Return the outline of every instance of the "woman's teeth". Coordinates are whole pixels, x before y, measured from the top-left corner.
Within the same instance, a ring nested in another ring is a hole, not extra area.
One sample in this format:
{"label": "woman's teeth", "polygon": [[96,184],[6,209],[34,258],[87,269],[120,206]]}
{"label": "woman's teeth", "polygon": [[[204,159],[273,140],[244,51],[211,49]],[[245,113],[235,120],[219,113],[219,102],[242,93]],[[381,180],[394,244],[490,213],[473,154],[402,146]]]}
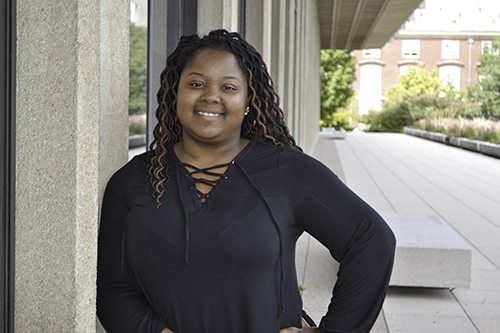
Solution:
{"label": "woman's teeth", "polygon": [[215,117],[219,117],[223,115],[219,113],[212,113],[206,112],[196,111],[196,113],[204,116]]}

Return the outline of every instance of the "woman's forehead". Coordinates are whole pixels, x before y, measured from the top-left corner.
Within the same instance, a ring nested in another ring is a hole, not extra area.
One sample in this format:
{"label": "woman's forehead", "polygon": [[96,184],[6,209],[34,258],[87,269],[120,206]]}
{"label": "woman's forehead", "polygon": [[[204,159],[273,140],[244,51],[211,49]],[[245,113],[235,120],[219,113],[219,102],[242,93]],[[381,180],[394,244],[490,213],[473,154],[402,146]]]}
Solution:
{"label": "woman's forehead", "polygon": [[185,74],[191,70],[195,68],[202,69],[211,72],[215,71],[226,72],[238,72],[240,75],[245,76],[244,72],[241,67],[237,59],[234,54],[230,52],[225,50],[211,49],[203,49],[194,56],[192,60],[188,62],[182,74]]}

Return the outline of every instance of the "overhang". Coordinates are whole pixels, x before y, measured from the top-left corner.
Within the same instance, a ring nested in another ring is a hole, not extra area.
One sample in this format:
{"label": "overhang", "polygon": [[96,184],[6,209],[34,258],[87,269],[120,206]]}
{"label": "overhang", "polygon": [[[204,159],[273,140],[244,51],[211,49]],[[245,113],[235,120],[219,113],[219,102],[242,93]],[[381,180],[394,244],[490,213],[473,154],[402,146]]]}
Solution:
{"label": "overhang", "polygon": [[318,0],[318,15],[320,28],[321,44],[321,49],[357,49],[380,48],[390,39],[412,13],[420,4],[423,0]]}

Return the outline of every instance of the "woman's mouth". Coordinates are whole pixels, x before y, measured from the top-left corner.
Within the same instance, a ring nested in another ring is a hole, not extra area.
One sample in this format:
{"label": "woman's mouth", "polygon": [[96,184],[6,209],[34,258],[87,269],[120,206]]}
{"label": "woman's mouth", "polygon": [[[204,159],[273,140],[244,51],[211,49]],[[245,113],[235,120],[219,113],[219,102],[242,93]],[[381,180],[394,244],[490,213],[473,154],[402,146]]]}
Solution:
{"label": "woman's mouth", "polygon": [[214,117],[219,117],[224,115],[221,113],[216,113],[200,111],[194,111],[198,114],[203,116]]}

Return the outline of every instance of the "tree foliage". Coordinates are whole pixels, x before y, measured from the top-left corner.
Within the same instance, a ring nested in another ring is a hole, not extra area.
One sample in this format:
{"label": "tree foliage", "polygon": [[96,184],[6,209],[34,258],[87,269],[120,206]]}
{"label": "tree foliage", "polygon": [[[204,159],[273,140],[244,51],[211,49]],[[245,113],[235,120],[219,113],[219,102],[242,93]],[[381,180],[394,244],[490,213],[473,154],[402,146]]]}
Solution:
{"label": "tree foliage", "polygon": [[486,117],[491,116],[500,116],[500,34],[493,43],[491,49],[485,48],[480,58],[480,66],[477,71],[480,76],[479,82],[473,84],[469,87],[468,92],[469,98],[473,101],[479,103],[482,114]]}
{"label": "tree foliage", "polygon": [[349,124],[349,114],[343,110],[348,107],[355,95],[355,91],[350,86],[355,79],[355,70],[356,58],[352,56],[350,51],[346,50],[321,50],[320,66],[321,80],[321,115],[320,126],[329,127],[333,126],[338,128]]}
{"label": "tree foliage", "polygon": [[129,112],[134,113],[138,111],[145,110],[146,106],[147,82],[147,28],[136,26],[133,22],[130,25],[130,49],[129,72],[129,78],[130,82],[129,89]]}
{"label": "tree foliage", "polygon": [[457,92],[451,83],[451,82],[442,83],[438,71],[434,69],[431,73],[421,65],[414,67],[409,67],[407,74],[398,76],[399,82],[390,88],[389,89],[386,94],[386,98],[390,100],[400,100],[406,98],[406,96],[423,96],[421,95],[438,96],[441,91],[447,95],[455,95]]}
{"label": "tree foliage", "polygon": [[370,125],[370,131],[387,132],[401,132],[404,126],[410,126],[416,121],[422,119],[445,118],[452,118],[462,115],[473,115],[477,110],[469,103],[465,103],[459,93],[454,87],[450,81],[442,83],[437,70],[430,72],[422,66],[408,68],[407,74],[400,76],[398,83],[390,88],[385,95],[381,111],[371,111],[362,118],[362,122]]}

